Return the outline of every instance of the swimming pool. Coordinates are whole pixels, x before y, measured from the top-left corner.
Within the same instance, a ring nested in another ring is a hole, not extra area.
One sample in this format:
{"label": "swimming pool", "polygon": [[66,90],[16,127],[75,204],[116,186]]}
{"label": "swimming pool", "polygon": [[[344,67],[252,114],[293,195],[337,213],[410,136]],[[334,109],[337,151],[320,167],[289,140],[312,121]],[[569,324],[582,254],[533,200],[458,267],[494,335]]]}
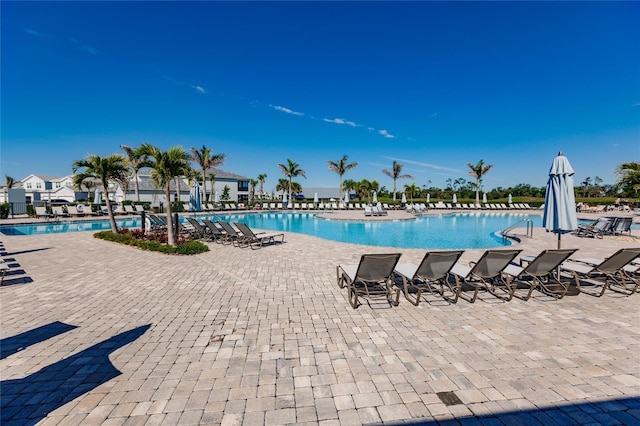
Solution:
{"label": "swimming pool", "polygon": [[[245,222],[249,227],[269,230],[302,233],[330,240],[364,245],[409,248],[451,249],[499,247],[512,244],[495,233],[526,219],[532,220],[535,226],[541,226],[541,219],[539,215],[510,212],[499,213],[493,212],[489,213],[475,212],[419,216],[415,220],[401,221],[344,221],[320,219],[313,213],[266,212],[258,213],[214,215],[205,215],[197,217],[232,222]],[[54,224],[8,225],[0,226],[0,231],[6,235],[34,235],[38,234],[106,230],[111,228],[107,219],[97,221],[69,222]],[[118,226],[130,228],[141,227],[139,218],[117,219]]]}

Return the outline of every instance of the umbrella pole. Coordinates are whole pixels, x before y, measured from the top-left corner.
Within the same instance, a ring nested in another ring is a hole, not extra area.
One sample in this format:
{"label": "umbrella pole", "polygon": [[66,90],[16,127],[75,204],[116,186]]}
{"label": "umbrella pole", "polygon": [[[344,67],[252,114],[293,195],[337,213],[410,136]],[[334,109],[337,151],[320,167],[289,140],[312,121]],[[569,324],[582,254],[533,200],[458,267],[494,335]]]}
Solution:
{"label": "umbrella pole", "polygon": [[558,237],[557,248],[560,249],[561,249],[561,233],[558,233]]}

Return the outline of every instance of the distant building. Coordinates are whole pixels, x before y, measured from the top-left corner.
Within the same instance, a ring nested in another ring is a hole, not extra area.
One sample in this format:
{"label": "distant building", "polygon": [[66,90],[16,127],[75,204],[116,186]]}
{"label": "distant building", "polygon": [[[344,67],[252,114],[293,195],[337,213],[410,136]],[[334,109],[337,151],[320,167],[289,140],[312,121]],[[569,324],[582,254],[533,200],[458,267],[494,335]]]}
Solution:
{"label": "distant building", "polygon": [[[25,196],[27,203],[33,204],[50,203],[71,203],[82,200],[93,201],[94,191],[103,191],[98,183],[89,190],[83,187],[81,191],[73,185],[73,175],[61,176],[54,176],[31,174],[16,183],[12,187],[25,189]],[[201,187],[202,200],[213,202],[216,192],[221,200],[226,187],[228,187],[228,200],[234,202],[247,202],[249,198],[249,178],[230,172],[210,167],[207,171],[207,180]],[[140,173],[138,177],[139,197],[141,202],[149,202],[153,206],[158,206],[160,202],[166,203],[164,189],[157,188],[148,173]],[[108,189],[109,199],[117,203],[121,203],[126,200],[136,201],[134,178],[130,178],[126,193],[119,183],[111,183]],[[176,192],[176,179],[172,180],[170,185],[172,201],[188,202],[191,188],[190,183],[186,178],[182,178],[179,185],[180,189],[179,198]],[[0,200],[6,203],[6,190],[0,191]],[[216,175],[212,191],[211,182],[208,178],[212,174]]]}

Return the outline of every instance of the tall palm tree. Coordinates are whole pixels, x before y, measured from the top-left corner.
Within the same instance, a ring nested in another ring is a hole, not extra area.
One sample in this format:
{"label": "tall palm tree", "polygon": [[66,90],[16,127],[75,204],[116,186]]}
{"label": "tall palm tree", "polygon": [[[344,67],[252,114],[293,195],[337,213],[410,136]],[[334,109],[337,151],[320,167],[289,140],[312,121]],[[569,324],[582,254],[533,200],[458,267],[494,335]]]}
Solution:
{"label": "tall palm tree", "polygon": [[174,245],[175,241],[174,237],[175,233],[172,215],[170,197],[170,183],[174,178],[190,174],[191,168],[189,162],[190,159],[188,154],[181,146],[175,146],[166,151],[162,151],[158,148],[150,144],[144,144],[139,147],[139,151],[147,157],[147,166],[152,169],[151,178],[157,186],[164,189],[167,200],[167,215],[168,245]]}
{"label": "tall palm tree", "polygon": [[[207,197],[206,190],[206,170],[211,167],[215,167],[223,164],[226,159],[226,154],[213,154],[213,150],[203,145],[201,149],[191,148],[191,153],[190,159],[201,167],[202,175],[203,189],[205,193],[205,198]],[[205,202],[208,202],[208,199],[205,199]]]}
{"label": "tall palm tree", "polygon": [[15,183],[15,181],[13,177],[6,175],[5,176],[6,181],[5,192],[5,202],[8,202],[8,190],[12,188]]}
{"label": "tall palm tree", "polygon": [[396,202],[396,191],[397,193],[396,187],[397,179],[413,179],[414,177],[408,174],[401,175],[404,165],[400,164],[395,161],[393,161],[392,167],[391,171],[386,169],[382,170],[383,173],[393,179],[393,201]]}
{"label": "tall palm tree", "polygon": [[280,163],[278,166],[286,177],[288,178],[289,182],[288,194],[289,196],[288,200],[291,200],[292,190],[292,180],[294,177],[301,176],[306,179],[305,171],[301,169],[299,164],[294,162],[290,159],[287,159],[287,165]]}
{"label": "tall palm tree", "polygon": [[251,179],[249,180],[250,188],[250,194],[251,200],[249,201],[254,201],[255,199],[255,189],[259,181],[255,179]]}
{"label": "tall palm tree", "polygon": [[263,191],[265,180],[266,182],[267,174],[264,173],[259,175],[258,176],[257,178],[260,183],[260,193],[261,199],[264,195],[264,189]]}
{"label": "tall palm tree", "polygon": [[216,177],[215,173],[210,173],[209,175],[209,179],[211,183],[210,193],[210,197],[209,200],[214,200],[215,198],[215,183]]}
{"label": "tall palm tree", "polygon": [[358,166],[357,162],[348,163],[348,156],[344,155],[341,159],[337,161],[327,160],[329,170],[334,171],[339,175],[339,198],[341,199],[343,196],[343,175],[348,171]]}
{"label": "tall palm tree", "polygon": [[640,190],[640,162],[627,162],[623,163],[616,167],[615,172],[619,177],[617,182],[625,192],[629,194],[633,193],[637,194]]}
{"label": "tall palm tree", "polygon": [[[76,160],[72,165],[72,170],[74,174],[74,185],[79,186],[87,179],[95,179],[100,183],[106,195],[105,199],[112,232],[117,234],[118,230],[112,210],[108,192],[109,183],[118,181],[128,174],[128,169],[125,157],[120,154],[113,154],[103,158],[97,155],[89,155],[85,160]],[[85,169],[79,173],[79,169]]]}
{"label": "tall palm tree", "polygon": [[126,145],[120,145],[126,155],[126,162],[134,179],[134,189],[137,202],[140,202],[139,189],[138,173],[141,168],[144,167],[144,158],[138,153],[136,148],[133,148]]}
{"label": "tall palm tree", "polygon": [[479,193],[480,191],[480,184],[482,177],[492,169],[494,165],[486,165],[482,159],[475,165],[471,163],[466,163],[469,168],[469,175],[475,178],[475,190],[476,194],[475,199],[475,203],[478,204],[480,203]]}

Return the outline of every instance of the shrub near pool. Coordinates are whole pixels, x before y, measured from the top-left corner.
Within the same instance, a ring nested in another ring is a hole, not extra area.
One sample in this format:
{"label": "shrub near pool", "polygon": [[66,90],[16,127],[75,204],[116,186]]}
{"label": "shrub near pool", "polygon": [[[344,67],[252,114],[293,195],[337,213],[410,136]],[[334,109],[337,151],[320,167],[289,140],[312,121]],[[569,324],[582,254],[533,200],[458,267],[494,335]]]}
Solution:
{"label": "shrub near pool", "polygon": [[193,240],[185,240],[177,239],[178,244],[171,246],[162,242],[157,238],[158,234],[148,234],[149,239],[139,237],[127,229],[123,229],[120,234],[115,234],[110,231],[104,231],[94,234],[95,238],[106,240],[137,247],[144,250],[156,251],[168,254],[190,255],[197,254],[209,251],[209,247],[205,244],[199,241]]}

